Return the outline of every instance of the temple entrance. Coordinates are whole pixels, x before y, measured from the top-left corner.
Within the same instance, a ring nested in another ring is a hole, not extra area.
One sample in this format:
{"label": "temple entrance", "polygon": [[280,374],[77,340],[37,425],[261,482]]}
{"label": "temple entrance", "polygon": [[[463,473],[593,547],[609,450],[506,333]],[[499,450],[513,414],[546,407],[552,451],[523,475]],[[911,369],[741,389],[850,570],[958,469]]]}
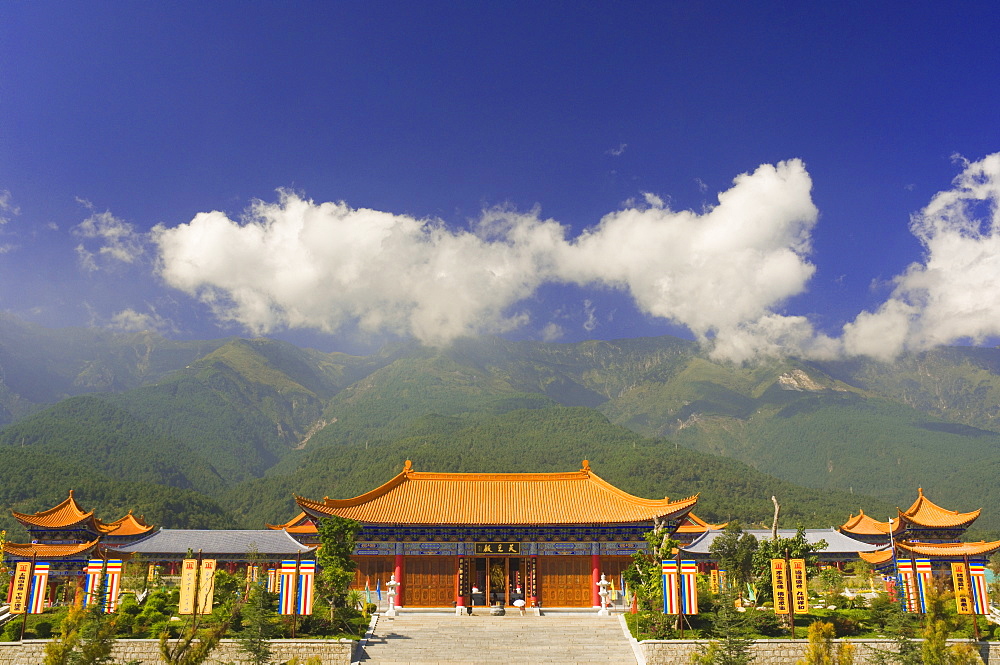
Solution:
{"label": "temple entrance", "polygon": [[591,558],[587,556],[550,556],[548,557],[539,557],[539,599],[544,607],[591,607],[593,603],[591,597]]}
{"label": "temple entrance", "polygon": [[501,604],[503,606],[513,605],[513,596],[519,586],[524,597],[527,597],[525,573],[527,567],[523,558],[519,557],[477,557],[473,559],[472,584],[482,592],[489,605]]}

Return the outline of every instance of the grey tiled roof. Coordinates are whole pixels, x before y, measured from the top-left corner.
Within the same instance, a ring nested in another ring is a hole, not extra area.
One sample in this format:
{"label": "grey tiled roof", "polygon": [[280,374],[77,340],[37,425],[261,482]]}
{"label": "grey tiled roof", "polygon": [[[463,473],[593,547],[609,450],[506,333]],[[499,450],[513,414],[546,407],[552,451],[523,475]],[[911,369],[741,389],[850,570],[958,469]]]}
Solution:
{"label": "grey tiled roof", "polygon": [[239,558],[252,551],[264,557],[292,556],[298,553],[309,553],[316,549],[299,543],[283,530],[203,530],[161,529],[144,539],[115,548],[120,552],[137,553],[144,556],[165,555],[169,557],[182,556],[190,550],[197,555],[200,549],[203,556],[234,555]]}
{"label": "grey tiled roof", "polygon": [[[807,542],[814,543],[823,540],[827,542],[827,547],[819,552],[820,555],[847,554],[875,551],[878,547],[849,537],[832,528],[830,529],[805,529],[804,534]],[[690,554],[709,555],[711,545],[715,538],[722,534],[723,530],[709,530],[686,547],[681,548],[682,552]],[[771,534],[771,529],[747,529],[743,532],[756,536],[757,541],[770,540]],[[797,530],[789,529],[778,529],[778,538],[790,538],[795,536]]]}

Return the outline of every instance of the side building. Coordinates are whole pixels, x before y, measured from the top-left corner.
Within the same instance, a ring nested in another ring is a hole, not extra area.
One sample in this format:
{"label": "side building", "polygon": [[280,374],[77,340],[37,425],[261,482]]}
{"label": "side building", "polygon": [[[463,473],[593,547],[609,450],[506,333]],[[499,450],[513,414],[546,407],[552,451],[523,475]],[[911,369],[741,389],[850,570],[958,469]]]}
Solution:
{"label": "side building", "polygon": [[439,473],[414,471],[408,460],[402,472],[383,485],[355,498],[314,500],[296,497],[301,513],[287,523],[268,527],[284,530],[303,543],[315,544],[317,520],[333,516],[355,519],[363,525],[353,556],[358,565],[355,587],[384,588],[392,574],[400,585],[396,605],[415,607],[468,607],[474,586],[492,603],[510,604],[517,589],[535,605],[551,607],[598,607],[598,585],[601,574],[616,580],[634,552],[645,548],[644,534],[658,526],[673,534],[698,502],[696,496],[676,501],[645,499],[628,494],[595,475],[586,459],[579,471],[564,473]]}

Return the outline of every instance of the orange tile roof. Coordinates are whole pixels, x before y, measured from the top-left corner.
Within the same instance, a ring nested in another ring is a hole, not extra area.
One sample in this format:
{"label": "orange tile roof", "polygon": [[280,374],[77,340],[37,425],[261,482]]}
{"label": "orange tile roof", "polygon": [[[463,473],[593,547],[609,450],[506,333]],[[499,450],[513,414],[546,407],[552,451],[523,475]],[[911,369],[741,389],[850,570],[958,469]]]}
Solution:
{"label": "orange tile roof", "polygon": [[154,526],[146,524],[142,518],[136,518],[130,510],[127,515],[113,522],[107,523],[98,521],[97,525],[101,532],[110,536],[126,536],[139,535],[147,533],[154,529]]}
{"label": "orange tile roof", "polygon": [[984,556],[1000,549],[1000,541],[984,542],[986,541],[958,543],[922,543],[905,541],[897,544],[902,554],[909,553],[927,557],[949,557],[972,556]]}
{"label": "orange tile roof", "polygon": [[355,519],[364,523],[403,524],[479,524],[502,525],[555,524],[612,524],[650,521],[656,518],[681,518],[697,503],[697,495],[678,501],[644,499],[631,495],[613,486],[592,473],[587,460],[579,472],[559,473],[438,473],[413,471],[408,460],[403,471],[383,485],[353,499],[314,501],[296,496],[297,503],[305,512],[316,516],[335,515]]}
{"label": "orange tile roof", "polygon": [[27,526],[33,526],[45,528],[65,528],[77,525],[90,520],[89,526],[97,532],[97,526],[93,520],[93,511],[88,512],[83,510],[75,500],[73,494],[73,490],[70,490],[68,498],[53,508],[30,515],[11,511],[14,518]]}
{"label": "orange tile roof", "polygon": [[287,522],[275,525],[269,524],[264,525],[269,529],[276,530],[285,530],[291,533],[316,533],[316,526],[309,520],[309,515],[303,511]]}
{"label": "orange tile roof", "polygon": [[5,543],[3,549],[5,553],[16,557],[29,558],[33,556],[42,561],[69,557],[87,552],[92,549],[99,543],[96,539],[90,542],[78,544],[56,544],[34,543],[23,544],[13,543]]}
{"label": "orange tile roof", "polygon": [[918,497],[907,511],[900,511],[900,517],[918,526],[937,528],[951,528],[970,524],[981,514],[981,509],[972,512],[964,513],[947,510],[935,504],[925,497],[922,488],[918,488]]}
{"label": "orange tile roof", "polygon": [[726,524],[710,524],[699,518],[693,512],[689,512],[682,520],[676,532],[677,533],[703,533],[712,530],[721,530],[725,528]]}
{"label": "orange tile roof", "polygon": [[884,550],[879,550],[871,552],[858,552],[859,557],[863,560],[874,565],[878,565],[886,563],[892,560],[893,554],[892,549],[888,549]]}
{"label": "orange tile roof", "polygon": [[[888,536],[890,528],[889,522],[881,522],[865,514],[861,509],[857,518],[852,514],[850,518],[840,527],[840,531],[854,534],[863,535],[884,535]],[[902,531],[904,527],[903,520],[893,520],[892,531],[894,535]]]}

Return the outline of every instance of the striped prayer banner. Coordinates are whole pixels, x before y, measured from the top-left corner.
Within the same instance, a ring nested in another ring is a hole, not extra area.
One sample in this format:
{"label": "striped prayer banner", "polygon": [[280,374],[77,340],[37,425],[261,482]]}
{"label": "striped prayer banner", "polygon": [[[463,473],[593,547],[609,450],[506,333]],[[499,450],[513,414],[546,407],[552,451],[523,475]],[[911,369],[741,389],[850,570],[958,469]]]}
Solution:
{"label": "striped prayer banner", "polygon": [[681,608],[683,613],[689,615],[694,615],[698,614],[697,572],[698,573],[697,561],[693,560],[685,560],[681,562],[680,570],[681,576]]}
{"label": "striped prayer banner", "polygon": [[297,581],[296,568],[296,561],[292,560],[282,561],[279,572],[279,613],[282,615],[291,615],[296,614],[296,603],[297,599],[296,594]]}
{"label": "striped prayer banner", "polygon": [[40,614],[44,612],[45,606],[48,577],[50,564],[45,562],[35,564],[31,588],[30,608],[29,612],[32,614]]}
{"label": "striped prayer banner", "polygon": [[272,568],[267,570],[267,591],[270,593],[276,593],[278,590],[278,586],[277,571]]}
{"label": "striped prayer banner", "polygon": [[927,601],[927,597],[933,586],[933,571],[930,559],[916,559],[915,566],[919,591],[920,613],[926,613]]}
{"label": "striped prayer banner", "polygon": [[300,615],[311,615],[313,603],[313,590],[316,565],[315,561],[309,560],[300,562],[297,590],[297,613]]}
{"label": "striped prayer banner", "polygon": [[972,589],[974,610],[976,614],[986,615],[990,613],[989,605],[988,588],[985,573],[986,566],[981,563],[969,563],[970,581],[970,585]]}
{"label": "striped prayer banner", "polygon": [[103,569],[104,561],[100,559],[90,559],[84,569],[85,577],[85,592],[83,600],[83,606],[86,607],[93,603],[98,602],[103,604],[103,600],[100,596],[101,592],[101,576]]}
{"label": "striped prayer banner", "polygon": [[109,560],[107,563],[107,578],[105,586],[106,592],[104,607],[105,613],[113,613],[117,611],[121,578],[123,569],[123,560]]}
{"label": "striped prayer banner", "polygon": [[662,575],[663,603],[663,611],[665,614],[676,615],[681,613],[680,602],[678,591],[678,565],[676,561],[670,560],[663,560],[661,565]]}
{"label": "striped prayer banner", "polygon": [[909,559],[901,559],[897,561],[897,567],[899,579],[898,590],[903,600],[903,607],[904,611],[912,613],[920,613],[921,609],[920,598],[917,577],[915,571],[915,565],[913,561]]}

